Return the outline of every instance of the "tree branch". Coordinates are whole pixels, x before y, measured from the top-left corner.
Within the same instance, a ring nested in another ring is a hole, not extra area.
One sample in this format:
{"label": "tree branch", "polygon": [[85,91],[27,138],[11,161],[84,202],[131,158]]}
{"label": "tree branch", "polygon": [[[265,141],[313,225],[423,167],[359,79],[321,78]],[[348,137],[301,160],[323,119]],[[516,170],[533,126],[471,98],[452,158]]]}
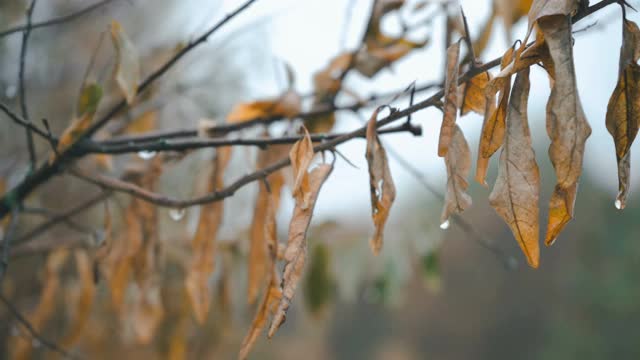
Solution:
{"label": "tree branch", "polygon": [[[75,149],[81,141],[88,138],[94,134],[101,128],[114,116],[128,106],[124,99],[117,104],[104,116],[93,124],[75,143],[70,146],[68,150],[61,153],[53,162],[49,162],[41,166],[0,199],[0,219],[4,218],[11,208],[11,202],[15,200],[22,200],[34,190],[53,176],[59,173],[65,163],[71,159],[70,155]],[[138,91],[142,92],[157,80],[178,62],[184,56],[196,47],[207,41],[208,37],[214,33],[236,16],[245,10],[257,0],[249,0],[228,15],[199,37],[176,54],[162,66],[147,77],[138,87]]]}
{"label": "tree branch", "polygon": [[[108,143],[98,142],[86,142],[79,150],[78,157],[91,153],[114,154],[120,154],[135,153],[143,151],[184,151],[202,148],[212,148],[228,146],[254,146],[264,149],[271,145],[288,144],[292,144],[301,139],[301,136],[284,136],[286,137],[248,139],[244,138],[234,139],[221,138],[207,139],[200,138],[174,141],[162,139],[148,142],[134,142],[112,145]],[[407,123],[399,126],[383,129],[378,134],[387,134],[403,132],[408,132],[416,136],[422,135],[422,130],[420,126],[412,125]],[[345,134],[315,134],[310,136],[313,142],[323,142],[333,140]]]}
{"label": "tree branch", "polygon": [[[26,60],[28,48],[28,43],[32,27],[32,19],[37,0],[32,0],[26,14],[27,22],[26,27],[23,33],[22,41],[19,60],[19,71],[18,75],[19,93],[21,114],[27,123],[31,123],[28,111],[27,104],[25,81]],[[27,126],[26,131],[27,142],[31,166],[31,170],[35,169],[37,163],[33,135],[31,129]]]}
{"label": "tree branch", "polygon": [[[57,25],[74,20],[99,8],[115,0],[104,0],[97,3],[89,6],[85,8],[73,13],[48,20],[31,24],[31,30]],[[11,28],[0,32],[0,38],[17,33],[21,32],[27,29],[30,26],[26,24]]]}

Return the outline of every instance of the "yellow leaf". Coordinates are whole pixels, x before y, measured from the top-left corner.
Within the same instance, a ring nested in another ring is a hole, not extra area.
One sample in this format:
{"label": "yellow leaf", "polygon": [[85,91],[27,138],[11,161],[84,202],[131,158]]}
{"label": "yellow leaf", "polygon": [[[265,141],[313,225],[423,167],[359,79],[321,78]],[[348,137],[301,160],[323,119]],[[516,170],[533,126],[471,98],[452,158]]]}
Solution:
{"label": "yellow leaf", "polygon": [[484,115],[487,110],[486,108],[487,104],[487,100],[485,95],[486,89],[491,78],[490,74],[488,72],[484,72],[475,76],[466,83],[459,87],[459,91],[463,96],[458,95],[461,100],[461,117],[471,112],[474,112],[480,115]]}
{"label": "yellow leaf", "polygon": [[[276,212],[279,207],[281,190],[284,184],[284,176],[280,170],[271,174],[267,178],[269,190],[263,181],[260,184],[250,232],[251,241],[249,250],[248,289],[248,303],[254,303],[258,295],[260,288],[267,277],[268,271],[268,248],[267,235],[265,231],[268,219],[268,212],[270,207],[275,209]],[[272,146],[259,154],[257,166],[260,170],[272,164],[276,161],[286,156],[289,146]],[[275,221],[275,217],[271,220]]]}
{"label": "yellow leaf", "polygon": [[114,76],[116,81],[128,104],[132,104],[136,97],[141,76],[140,71],[139,55],[135,47],[120,24],[114,20],[111,25],[110,29],[111,37],[116,53],[116,62]]}
{"label": "yellow leaf", "polygon": [[294,183],[292,187],[292,194],[297,201],[300,201],[303,207],[307,206],[311,194],[309,190],[309,176],[308,169],[314,156],[313,145],[309,134],[305,127],[303,129],[304,133],[303,138],[295,143],[291,149],[289,155],[291,161],[294,177]]}
{"label": "yellow leaf", "polygon": [[539,262],[539,218],[539,199],[540,185],[539,172],[532,146],[527,117],[527,106],[530,86],[529,77],[529,69],[524,69],[517,75],[510,101],[506,123],[507,127],[504,145],[500,158],[500,165],[495,186],[489,197],[490,204],[509,226],[525,255],[530,266],[537,269]]}
{"label": "yellow leaf", "polygon": [[156,110],[150,110],[145,112],[141,115],[128,124],[124,131],[127,134],[140,134],[148,132],[157,129],[157,122],[158,114]]}
{"label": "yellow leaf", "polygon": [[77,250],[73,252],[80,285],[80,293],[74,308],[74,312],[70,321],[71,328],[60,342],[63,348],[71,348],[82,336],[88,322],[95,296],[95,290],[94,275],[92,263],[88,253],[84,250]]}
{"label": "yellow leaf", "polygon": [[[84,86],[80,94],[75,117],[70,126],[65,129],[58,142],[56,149],[57,153],[62,153],[70,146],[90,127],[102,97],[102,88],[98,85],[94,83],[89,83]],[[51,154],[50,161],[51,163],[55,158],[55,154]]]}
{"label": "yellow leaf", "polygon": [[380,108],[377,108],[372,115],[368,123],[366,131],[367,146],[366,147],[366,157],[369,169],[370,189],[370,194],[372,210],[372,217],[375,227],[375,232],[373,236],[370,240],[370,245],[373,253],[377,255],[382,249],[384,228],[392,205],[396,196],[396,189],[390,171],[386,152],[381,143],[377,133],[377,118]]}
{"label": "yellow leaf", "polygon": [[[208,314],[211,300],[209,284],[209,279],[215,267],[216,236],[223,217],[224,204],[221,200],[201,206],[200,217],[195,236],[192,242],[192,253],[190,262],[187,266],[187,275],[185,281],[186,290],[196,319],[200,324],[204,323]],[[213,167],[209,176],[208,193],[224,187],[224,172],[230,160],[231,152],[231,147],[222,147],[217,149]]]}
{"label": "yellow leaf", "polygon": [[301,96],[292,90],[288,90],[276,99],[270,100],[264,100],[237,104],[226,117],[228,123],[239,123],[262,118],[275,117],[294,118],[301,112]]}

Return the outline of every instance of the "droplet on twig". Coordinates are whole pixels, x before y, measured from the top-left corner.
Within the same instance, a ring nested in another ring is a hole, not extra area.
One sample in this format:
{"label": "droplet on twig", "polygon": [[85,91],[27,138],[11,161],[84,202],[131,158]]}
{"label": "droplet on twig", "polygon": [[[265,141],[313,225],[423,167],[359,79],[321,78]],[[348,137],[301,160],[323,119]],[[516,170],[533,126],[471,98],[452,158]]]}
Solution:
{"label": "droplet on twig", "polygon": [[169,215],[173,221],[179,221],[183,219],[186,212],[186,209],[182,208],[174,208],[169,210]]}
{"label": "droplet on twig", "polygon": [[142,159],[145,160],[149,160],[156,156],[157,152],[155,151],[148,151],[145,150],[138,152],[138,156]]}

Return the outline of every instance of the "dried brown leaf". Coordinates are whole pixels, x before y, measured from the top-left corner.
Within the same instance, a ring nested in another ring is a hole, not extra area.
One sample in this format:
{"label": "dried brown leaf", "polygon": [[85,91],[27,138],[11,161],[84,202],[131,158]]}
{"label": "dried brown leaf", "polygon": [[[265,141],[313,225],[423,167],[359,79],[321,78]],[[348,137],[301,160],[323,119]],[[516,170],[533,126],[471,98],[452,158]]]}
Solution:
{"label": "dried brown leaf", "polygon": [[573,218],[575,198],[579,179],[582,169],[583,158],[586,140],[591,135],[591,129],[586,119],[580,100],[577,88],[573,55],[571,25],[571,20],[568,16],[558,15],[552,16],[538,17],[538,25],[543,34],[555,67],[555,79],[547,107],[547,131],[551,140],[549,155],[555,170],[557,179],[557,184],[550,202],[549,219],[545,240],[546,245],[552,244],[568,221]]}
{"label": "dried brown leaf", "polygon": [[472,199],[466,192],[468,185],[467,178],[469,174],[471,166],[471,158],[469,146],[462,132],[458,126],[454,124],[454,129],[450,146],[445,158],[445,162],[447,173],[447,189],[445,195],[445,202],[441,217],[442,228],[446,228],[451,215],[462,212],[472,205]]}
{"label": "dried brown leaf", "polygon": [[63,348],[71,348],[82,336],[85,328],[88,322],[95,296],[96,287],[94,281],[94,275],[92,263],[88,253],[84,250],[76,250],[74,253],[76,268],[78,274],[80,287],[80,293],[73,307],[74,312],[70,321],[71,328],[60,342]]}
{"label": "dried brown leaf", "polygon": [[302,275],[306,258],[307,248],[306,234],[310,223],[317,198],[320,191],[321,187],[333,169],[333,166],[328,164],[320,164],[309,175],[309,196],[308,203],[304,204],[300,199],[296,199],[296,203],[289,229],[289,235],[286,249],[284,255],[285,264],[281,286],[282,296],[268,332],[268,337],[271,338],[282,324],[284,323],[288,309]]}
{"label": "dried brown leaf", "polygon": [[[211,301],[211,293],[209,287],[209,278],[214,269],[214,265],[216,246],[216,236],[223,217],[224,204],[222,200],[201,206],[200,217],[196,233],[192,242],[192,255],[188,267],[185,281],[186,291],[196,319],[200,324],[204,323],[208,314]],[[231,152],[231,147],[222,147],[217,149],[213,167],[209,177],[208,192],[212,192],[224,186],[223,174],[230,160]]]}
{"label": "dried brown leaf", "polygon": [[303,129],[304,133],[303,138],[295,143],[291,149],[289,155],[291,161],[294,177],[294,183],[292,187],[292,193],[297,202],[301,201],[301,206],[306,207],[311,193],[309,190],[309,176],[308,169],[314,156],[313,145],[308,131],[304,127]]}
{"label": "dried brown leaf", "polygon": [[254,102],[241,103],[235,106],[226,117],[227,123],[239,123],[261,118],[276,117],[292,118],[296,116],[300,113],[302,100],[299,94],[292,90],[288,90],[276,99],[253,101]]}
{"label": "dried brown leaf", "polygon": [[455,131],[458,108],[457,109],[458,99],[458,78],[459,66],[460,40],[447,48],[447,70],[445,86],[444,114],[439,137],[438,152],[438,156],[442,157],[446,156]]}
{"label": "dried brown leaf", "polygon": [[487,110],[487,99],[485,95],[488,84],[491,79],[489,72],[484,72],[477,75],[467,82],[459,87],[459,99],[461,99],[461,117],[471,112],[474,112],[480,115],[484,115]]}
{"label": "dried brown leaf", "polygon": [[[479,145],[477,164],[475,178],[477,182],[486,187],[488,186],[486,182],[486,176],[489,160],[493,155],[502,145],[504,141],[506,119],[511,82],[510,76],[492,79],[487,85],[485,90],[486,104],[486,109]],[[501,67],[503,69],[509,65],[513,60],[515,51],[511,48],[505,52],[502,58]],[[499,91],[498,104],[495,104],[495,98]]]}
{"label": "dried brown leaf", "polygon": [[635,23],[625,20],[623,26],[623,41],[620,58],[620,66],[618,82],[608,104],[606,119],[606,125],[609,132],[613,137],[616,149],[616,156],[618,164],[619,191],[616,201],[616,208],[621,209],[625,208],[630,182],[630,148],[637,135],[640,122],[640,67],[637,63],[640,46],[640,30]]}
{"label": "dried brown leaf", "polygon": [[506,136],[500,159],[498,175],[494,188],[489,197],[490,204],[509,226],[527,259],[529,265],[537,269],[539,262],[539,218],[539,199],[540,185],[539,172],[532,146],[527,117],[527,106],[530,86],[529,77],[529,68],[518,73],[514,85],[508,110]]}
{"label": "dried brown leaf", "polygon": [[372,217],[375,227],[375,232],[370,241],[370,245],[373,252],[376,256],[380,251],[383,244],[383,240],[384,228],[392,205],[396,196],[396,189],[390,171],[386,152],[381,143],[377,133],[377,118],[380,108],[377,108],[372,115],[368,123],[366,131],[367,146],[366,147],[366,157],[369,170],[370,188],[370,192],[372,211]]}
{"label": "dried brown leaf", "polygon": [[[281,191],[284,184],[284,176],[280,170],[269,175],[266,180],[269,186],[269,189],[264,182],[260,184],[250,232],[251,243],[250,241],[248,267],[248,300],[250,304],[254,303],[264,282],[268,277],[270,267],[268,254],[269,250],[268,237],[266,231],[267,227],[276,226],[272,224],[267,224],[268,220],[275,222],[275,217],[269,217],[268,213],[272,207],[276,213],[279,207]],[[289,146],[272,146],[259,154],[257,168],[263,168],[286,156]]]}

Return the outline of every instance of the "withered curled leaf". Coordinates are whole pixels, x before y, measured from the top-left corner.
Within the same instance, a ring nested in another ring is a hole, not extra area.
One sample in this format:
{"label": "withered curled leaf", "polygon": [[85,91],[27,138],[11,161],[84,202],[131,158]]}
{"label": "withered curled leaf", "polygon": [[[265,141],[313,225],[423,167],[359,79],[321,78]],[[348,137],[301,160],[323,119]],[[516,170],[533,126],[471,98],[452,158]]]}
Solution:
{"label": "withered curled leaf", "polygon": [[307,243],[306,236],[311,220],[316,201],[321,187],[333,169],[333,166],[329,164],[320,164],[309,174],[308,203],[304,204],[300,199],[296,199],[296,203],[289,228],[288,240],[284,255],[285,265],[281,285],[282,295],[277,309],[272,320],[268,333],[268,337],[271,338],[280,326],[284,323],[287,311],[290,305],[296,289],[302,275],[307,254]]}
{"label": "withered curled leaf", "polygon": [[555,68],[555,78],[547,106],[547,132],[551,140],[549,155],[556,173],[557,183],[550,202],[549,218],[546,232],[545,243],[551,245],[565,226],[573,217],[575,200],[578,183],[581,173],[586,140],[591,135],[591,129],[586,119],[578,93],[575,72],[572,43],[571,20],[567,15],[554,15],[538,18],[538,25],[544,36]]}
{"label": "withered curled leaf", "polygon": [[640,53],[640,30],[636,24],[624,19],[623,28],[623,41],[621,50],[619,76],[616,87],[609,101],[606,118],[607,129],[612,136],[615,144],[618,167],[619,190],[616,202],[616,208],[621,209],[625,208],[630,182],[630,148],[637,135],[640,122],[640,67],[637,63]]}
{"label": "withered curled leaf", "polygon": [[[281,170],[268,175],[266,182],[260,183],[250,231],[250,242],[248,266],[248,302],[253,304],[256,300],[261,287],[263,286],[264,280],[268,278],[268,254],[269,250],[268,237],[265,228],[268,226],[276,226],[272,224],[267,224],[268,221],[275,221],[275,217],[269,217],[269,211],[277,212],[280,202],[280,197],[284,183],[284,176]],[[285,157],[290,147],[286,145],[279,145],[270,147],[259,154],[257,164],[257,168],[265,168],[281,158]]]}
{"label": "withered curled leaf", "polygon": [[289,156],[291,161],[294,177],[294,183],[292,187],[292,193],[297,202],[299,202],[303,208],[307,206],[311,193],[309,190],[309,176],[308,169],[314,156],[313,145],[308,131],[303,127],[304,134],[302,139],[294,144],[289,152]]}
{"label": "withered curled leaf", "polygon": [[[190,261],[187,265],[187,275],[185,281],[186,291],[196,319],[200,324],[204,323],[208,314],[211,301],[211,293],[208,280],[215,267],[216,238],[219,227],[222,222],[224,206],[223,200],[202,205],[196,233],[192,241],[192,252]],[[222,147],[217,150],[210,173],[207,191],[210,193],[224,186],[224,173],[231,157],[231,147]]]}
{"label": "withered curled leaf", "polygon": [[446,157],[455,130],[458,108],[458,79],[459,65],[460,41],[458,41],[448,47],[447,54],[447,71],[445,85],[444,114],[439,137],[438,152],[438,156],[442,157]]}
{"label": "withered curled leaf", "polygon": [[366,131],[366,138],[367,142],[366,151],[366,157],[369,169],[370,189],[370,194],[372,210],[372,217],[375,227],[375,232],[373,236],[370,240],[370,245],[373,253],[377,255],[382,249],[384,228],[392,205],[396,196],[396,189],[390,171],[386,152],[381,143],[377,133],[377,118],[380,108],[377,108],[373,113],[368,123]]}
{"label": "withered curled leaf", "polygon": [[445,202],[441,217],[442,228],[447,228],[444,224],[448,224],[450,216],[462,212],[472,205],[472,198],[465,192],[468,187],[467,178],[469,174],[471,166],[471,159],[469,146],[462,132],[458,126],[454,125],[451,143],[445,159],[445,163],[447,172],[447,189],[445,195]]}
{"label": "withered curled leaf", "polygon": [[509,226],[527,259],[530,266],[537,268],[539,263],[539,246],[538,242],[539,230],[539,198],[540,186],[539,171],[532,145],[527,116],[527,106],[530,86],[529,77],[529,69],[524,69],[517,74],[510,101],[506,123],[506,136],[501,154],[498,175],[494,188],[489,197],[490,204]]}
{"label": "withered curled leaf", "polygon": [[132,104],[136,97],[140,80],[140,69],[139,56],[135,47],[125,32],[120,23],[114,20],[111,25],[110,29],[111,37],[116,53],[116,61],[114,77],[118,86],[125,97],[128,104]]}

